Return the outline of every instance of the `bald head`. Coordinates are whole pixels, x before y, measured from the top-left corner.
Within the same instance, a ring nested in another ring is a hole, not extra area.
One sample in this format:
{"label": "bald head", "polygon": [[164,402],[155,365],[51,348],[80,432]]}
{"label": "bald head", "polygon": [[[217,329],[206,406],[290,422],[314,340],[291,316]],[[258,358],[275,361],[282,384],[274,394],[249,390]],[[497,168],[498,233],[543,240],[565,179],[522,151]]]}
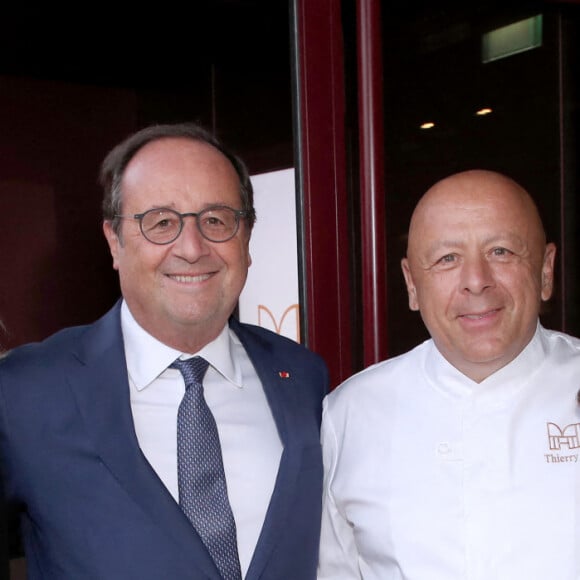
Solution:
{"label": "bald head", "polygon": [[422,238],[421,233],[426,225],[430,220],[450,207],[458,207],[468,204],[486,206],[495,206],[499,211],[503,208],[507,209],[515,216],[524,220],[526,230],[543,245],[545,241],[545,235],[543,225],[537,208],[531,197],[518,183],[506,176],[496,172],[484,170],[469,170],[449,176],[436,183],[423,195],[413,212],[409,228],[408,249],[408,255]]}
{"label": "bald head", "polygon": [[529,194],[517,183],[505,176],[491,171],[473,170],[456,174],[440,181],[428,190],[417,205],[410,223],[407,256],[402,263],[411,309],[420,311],[422,318],[438,348],[445,358],[470,378],[479,382],[518,356],[532,338],[537,325],[540,303],[550,297],[552,290],[555,246],[546,243],[544,229],[536,206]]}

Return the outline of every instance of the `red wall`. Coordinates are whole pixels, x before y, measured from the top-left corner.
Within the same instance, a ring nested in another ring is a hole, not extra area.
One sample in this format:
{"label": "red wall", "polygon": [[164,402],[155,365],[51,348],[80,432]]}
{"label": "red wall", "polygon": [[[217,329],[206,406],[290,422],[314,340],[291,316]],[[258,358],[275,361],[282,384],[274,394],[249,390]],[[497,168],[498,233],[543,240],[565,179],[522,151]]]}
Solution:
{"label": "red wall", "polygon": [[0,317],[8,333],[0,339],[3,348],[42,338],[65,325],[87,322],[95,318],[113,303],[117,295],[117,283],[100,229],[100,192],[97,185],[98,167],[105,152],[135,126],[135,95],[129,90],[115,90],[47,81],[0,77],[0,207],[4,218],[0,231],[0,248],[3,266],[0,281]]}

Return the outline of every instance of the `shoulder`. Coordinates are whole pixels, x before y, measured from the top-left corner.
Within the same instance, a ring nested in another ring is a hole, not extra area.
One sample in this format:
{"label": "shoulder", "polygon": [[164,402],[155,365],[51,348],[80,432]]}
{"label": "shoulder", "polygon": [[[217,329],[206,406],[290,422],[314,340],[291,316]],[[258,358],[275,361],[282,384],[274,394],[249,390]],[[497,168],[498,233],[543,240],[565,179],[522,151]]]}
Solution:
{"label": "shoulder", "polygon": [[549,358],[557,360],[559,362],[571,362],[576,364],[580,364],[580,339],[559,331],[550,330],[540,326],[539,330],[541,338]]}
{"label": "shoulder", "polygon": [[257,369],[273,368],[288,370],[293,378],[292,384],[301,385],[304,392],[311,391],[320,403],[329,388],[329,375],[327,366],[322,357],[296,342],[286,337],[277,334],[264,328],[231,320],[230,326],[241,342]]}
{"label": "shoulder", "polygon": [[62,356],[68,353],[73,345],[77,344],[79,339],[86,330],[87,326],[80,326],[76,327],[69,327],[61,330],[40,342],[30,343],[19,346],[9,351],[5,354],[0,362],[0,373],[11,370],[33,366],[54,365]]}
{"label": "shoulder", "polygon": [[429,349],[434,348],[432,340],[428,340],[411,350],[398,356],[390,358],[370,366],[348,378],[326,397],[326,405],[330,408],[348,407],[351,401],[355,400],[357,405],[372,404],[379,398],[392,398],[398,389],[405,388],[411,377],[417,377],[423,367],[423,361]]}
{"label": "shoulder", "polygon": [[0,361],[0,395],[7,421],[9,416],[20,417],[25,408],[38,409],[37,404],[44,408],[66,382],[67,373],[74,363],[74,359],[71,353],[85,331],[84,327],[71,327],[62,330],[40,342],[26,344],[9,351],[5,357]]}
{"label": "shoulder", "polygon": [[67,327],[41,341],[22,345],[7,352],[0,361],[0,376],[11,374],[29,376],[37,371],[54,373],[58,369],[76,353],[81,352],[83,347],[88,344],[99,346],[99,341],[115,335],[120,335],[118,308],[115,307],[98,320],[90,324]]}
{"label": "shoulder", "polygon": [[254,345],[259,346],[277,353],[291,354],[291,355],[322,362],[322,358],[320,356],[299,343],[287,337],[275,333],[267,329],[254,325],[232,320],[230,324],[234,331],[246,346],[248,342]]}
{"label": "shoulder", "polygon": [[[380,440],[378,434],[383,433],[387,426],[395,424],[399,419],[401,412],[401,405],[406,406],[410,399],[409,394],[414,391],[425,375],[424,370],[425,357],[434,348],[430,340],[407,352],[370,366],[346,380],[324,398],[322,429],[324,446],[330,450],[338,448],[349,449],[355,462],[360,450],[360,445],[368,445]],[[415,395],[411,395],[411,399],[415,400]]]}

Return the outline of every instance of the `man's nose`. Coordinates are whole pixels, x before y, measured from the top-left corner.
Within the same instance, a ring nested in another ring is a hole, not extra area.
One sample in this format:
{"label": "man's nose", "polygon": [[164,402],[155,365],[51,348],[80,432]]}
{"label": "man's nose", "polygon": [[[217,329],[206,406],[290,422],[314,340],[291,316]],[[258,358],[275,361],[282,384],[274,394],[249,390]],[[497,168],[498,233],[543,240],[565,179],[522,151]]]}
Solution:
{"label": "man's nose", "polygon": [[188,216],[184,218],[182,231],[179,236],[173,244],[173,250],[175,254],[190,262],[194,262],[204,255],[209,254],[209,246],[210,242],[203,237],[197,225],[195,216]]}
{"label": "man's nose", "polygon": [[471,256],[464,259],[461,272],[461,285],[463,290],[476,294],[483,292],[487,288],[491,287],[495,284],[492,269],[487,259],[483,256]]}

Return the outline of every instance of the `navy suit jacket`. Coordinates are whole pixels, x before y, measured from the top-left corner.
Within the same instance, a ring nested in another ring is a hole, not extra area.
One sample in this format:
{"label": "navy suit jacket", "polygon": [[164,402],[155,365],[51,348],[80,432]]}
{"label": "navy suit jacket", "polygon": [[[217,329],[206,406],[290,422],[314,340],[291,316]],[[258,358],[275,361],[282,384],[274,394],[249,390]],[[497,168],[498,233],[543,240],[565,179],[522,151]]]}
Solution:
{"label": "navy suit jacket", "polygon": [[[219,573],[196,532],[141,452],[133,425],[118,303],[110,312],[92,325],[66,329],[42,342],[17,348],[0,362],[0,458],[8,504],[21,511],[21,522],[29,579],[114,580],[159,580],[220,579]],[[328,372],[321,358],[294,342],[263,329],[239,323],[232,319],[229,323],[242,342],[262,382],[283,446],[278,475],[259,540],[246,579],[307,580],[316,578],[321,506],[322,466],[319,433],[321,401],[328,388]]]}

